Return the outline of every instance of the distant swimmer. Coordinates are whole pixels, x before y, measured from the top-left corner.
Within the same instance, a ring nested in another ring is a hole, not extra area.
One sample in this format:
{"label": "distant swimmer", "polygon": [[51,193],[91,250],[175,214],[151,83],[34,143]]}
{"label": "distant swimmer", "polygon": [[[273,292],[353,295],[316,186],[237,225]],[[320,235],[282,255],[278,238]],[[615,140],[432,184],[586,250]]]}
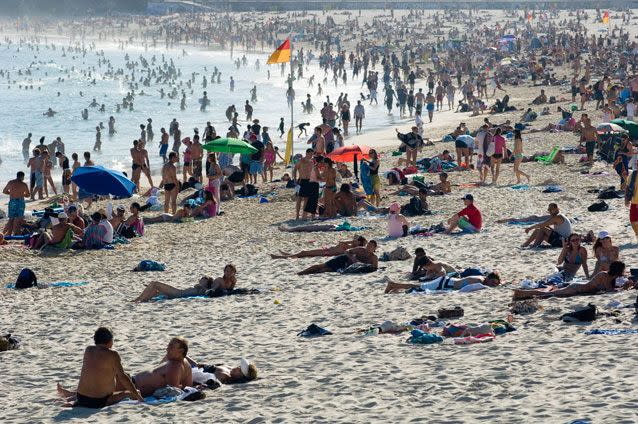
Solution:
{"label": "distant swimmer", "polygon": [[43,116],[51,117],[55,117],[53,116],[59,112],[54,111],[50,108],[48,108],[48,109],[44,114],[43,112]]}

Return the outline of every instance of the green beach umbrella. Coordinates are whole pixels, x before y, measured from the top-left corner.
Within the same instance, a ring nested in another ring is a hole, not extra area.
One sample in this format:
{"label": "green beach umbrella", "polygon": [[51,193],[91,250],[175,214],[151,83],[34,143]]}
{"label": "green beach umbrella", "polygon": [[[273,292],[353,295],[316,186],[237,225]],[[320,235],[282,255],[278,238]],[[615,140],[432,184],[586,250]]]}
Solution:
{"label": "green beach umbrella", "polygon": [[218,138],[220,139],[213,140],[203,145],[202,148],[210,152],[231,153],[245,154],[249,154],[256,153],[257,149],[250,144],[242,140],[234,138]]}
{"label": "green beach umbrella", "polygon": [[638,139],[638,123],[635,122],[630,120],[620,119],[615,119],[610,122],[616,124],[628,131],[631,139],[634,140]]}

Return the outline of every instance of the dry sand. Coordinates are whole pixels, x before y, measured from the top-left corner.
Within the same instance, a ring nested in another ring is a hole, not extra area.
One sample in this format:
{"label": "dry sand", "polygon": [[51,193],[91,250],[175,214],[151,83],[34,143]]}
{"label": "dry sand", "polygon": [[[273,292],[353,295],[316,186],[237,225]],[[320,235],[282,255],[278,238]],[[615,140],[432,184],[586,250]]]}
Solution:
{"label": "dry sand", "polygon": [[[386,241],[386,220],[360,217],[349,222],[372,227],[359,233],[380,240],[379,253],[402,245],[410,251],[423,246],[430,255],[460,268],[477,265],[498,270],[509,285],[469,294],[411,295],[383,295],[383,276],[403,282],[412,262],[383,262],[379,271],[371,274],[342,276],[338,274],[298,277],[296,272],[323,259],[270,260],[268,254],[280,249],[318,248],[351,237],[351,233],[286,234],[276,228],[294,215],[291,191],[279,190],[271,203],[260,205],[256,199],[237,200],[223,204],[224,216],[194,223],[149,225],[145,236],[113,251],[47,252],[40,254],[14,246],[0,248],[0,274],[3,284],[13,282],[21,267],[31,267],[42,281],[89,281],[85,287],[19,291],[0,289],[0,329],[20,336],[23,348],[0,354],[3,422],[47,422],[63,419],[89,419],[93,421],[190,422],[208,418],[240,422],[533,422],[556,423],[588,418],[594,422],[637,422],[634,370],[638,365],[633,336],[585,336],[586,329],[635,327],[629,308],[623,311],[620,324],[606,316],[589,325],[571,325],[560,322],[559,315],[591,301],[602,308],[613,299],[632,304],[637,292],[541,301],[544,310],[528,316],[515,316],[517,330],[484,345],[456,346],[447,341],[440,345],[422,346],[405,344],[407,334],[365,337],[355,331],[389,319],[400,322],[435,313],[439,307],[462,306],[467,314],[461,321],[478,323],[507,317],[512,288],[524,277],[540,278],[552,272],[559,250],[522,251],[517,248],[525,240],[522,227],[494,223],[497,219],[544,213],[549,202],[556,202],[569,217],[577,218],[575,230],[609,231],[623,258],[631,265],[638,256],[622,200],[611,200],[608,212],[590,213],[586,208],[596,200],[586,189],[618,184],[616,176],[582,177],[576,155],[567,155],[567,165],[523,164],[522,169],[533,174],[531,190],[516,191],[506,185],[513,183],[512,165],[503,165],[501,185],[466,189],[455,187],[451,196],[433,197],[429,204],[435,215],[410,219],[410,224],[428,225],[442,221],[462,208],[461,193],[471,192],[483,213],[485,230],[478,235],[415,237]],[[182,335],[190,340],[192,357],[208,363],[236,363],[243,355],[253,360],[261,371],[257,382],[218,389],[199,402],[162,405],[120,405],[92,413],[61,408],[54,389],[57,381],[73,388],[77,383],[84,349],[98,325],[111,326],[126,371],[136,373],[157,365],[171,336]],[[264,294],[213,299],[175,300],[137,305],[130,302],[149,281],[157,280],[181,287],[192,286],[203,273],[219,277],[226,262],[238,267],[238,286],[264,288]],[[574,145],[578,139],[570,134],[540,134],[524,136],[526,154],[549,150],[553,144]],[[468,118],[466,114],[435,114],[435,124],[425,131],[435,139],[463,119],[474,129],[483,117]],[[366,133],[349,141],[382,146],[397,145],[393,128],[376,133]],[[143,258],[167,262],[164,273],[133,273],[129,271]],[[336,334],[309,341],[295,334],[314,321]],[[526,104],[538,93],[537,89],[510,89],[514,106]],[[451,173],[452,184],[477,181],[476,171]],[[549,195],[540,192],[550,180],[561,184],[565,191]],[[535,127],[560,120],[556,112],[534,123]],[[450,143],[426,148],[420,157],[438,153]],[[517,112],[490,117],[495,123],[521,115]],[[394,159],[388,153],[382,158],[383,168],[390,168]],[[564,89],[547,88],[548,95],[565,95]],[[386,187],[385,205],[391,200],[408,201],[387,195],[392,190]],[[596,164],[593,170],[611,171],[609,166]]]}

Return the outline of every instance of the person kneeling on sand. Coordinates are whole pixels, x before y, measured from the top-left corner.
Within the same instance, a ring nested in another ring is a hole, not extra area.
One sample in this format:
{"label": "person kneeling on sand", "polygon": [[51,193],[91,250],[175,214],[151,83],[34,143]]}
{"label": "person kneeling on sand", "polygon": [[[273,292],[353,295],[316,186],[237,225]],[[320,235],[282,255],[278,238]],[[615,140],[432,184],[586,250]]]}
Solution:
{"label": "person kneeling on sand", "polygon": [[598,273],[587,283],[583,284],[577,283],[573,283],[564,288],[556,289],[554,287],[528,290],[524,289],[515,290],[513,294],[513,300],[520,300],[538,297],[538,298],[557,297],[569,297],[581,295],[594,295],[603,292],[611,292],[615,291],[617,287],[623,289],[636,288],[636,284],[632,281],[624,278],[625,270],[625,264],[619,261],[615,261],[610,264],[608,271],[602,271]]}
{"label": "person kneeling on sand", "polygon": [[58,383],[57,388],[59,394],[66,402],[74,402],[73,406],[99,409],[118,402],[128,397],[144,402],[142,395],[127,374],[123,371],[119,354],[112,349],[113,343],[113,333],[107,328],[101,327],[96,330],[94,337],[95,346],[89,346],[85,350],[79,384],[76,392],[69,391]]}
{"label": "person kneeling on sand", "polygon": [[179,289],[164,283],[154,281],[149,283],[143,291],[133,302],[145,302],[150,300],[157,296],[163,295],[170,299],[182,298],[195,296],[212,295],[222,295],[234,289],[236,282],[236,270],[235,266],[231,264],[227,264],[224,268],[224,275],[215,279],[206,276],[202,277],[195,286],[185,289]]}
{"label": "person kneeling on sand", "polygon": [[474,284],[481,284],[488,287],[496,287],[501,284],[500,277],[497,273],[492,272],[485,276],[471,276],[463,278],[458,278],[443,276],[437,278],[433,280],[417,284],[415,283],[396,283],[390,280],[387,283],[385,294],[394,293],[401,293],[410,290],[423,291],[460,290],[467,286]]}
{"label": "person kneeling on sand", "polygon": [[361,236],[355,236],[353,240],[337,242],[337,245],[320,249],[301,251],[297,253],[289,253],[281,251],[279,255],[271,254],[271,259],[301,258],[303,257],[336,256],[345,254],[347,250],[356,247],[362,247],[366,245],[367,241],[365,237]]}
{"label": "person kneeling on sand", "polygon": [[357,247],[349,249],[342,255],[336,256],[323,264],[314,265],[298,273],[298,275],[305,275],[332,272],[337,272],[342,269],[346,268],[354,263],[359,263],[370,264],[376,270],[378,267],[378,258],[374,253],[377,247],[377,242],[374,240],[370,240],[365,247]]}

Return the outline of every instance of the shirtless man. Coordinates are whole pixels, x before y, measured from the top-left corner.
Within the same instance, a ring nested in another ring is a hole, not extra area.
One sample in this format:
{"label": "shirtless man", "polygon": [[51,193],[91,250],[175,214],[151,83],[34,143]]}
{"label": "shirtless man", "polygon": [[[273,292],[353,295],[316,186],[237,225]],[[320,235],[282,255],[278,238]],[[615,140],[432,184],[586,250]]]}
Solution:
{"label": "shirtless man", "polygon": [[[315,134],[314,145],[315,145],[314,149],[316,154],[319,155],[324,155],[326,150],[325,149],[326,145],[324,136],[323,135],[323,131],[321,127],[315,127],[315,131],[314,136]],[[311,143],[313,142],[309,140],[310,144]]]}
{"label": "shirtless man", "polygon": [[3,194],[9,195],[8,212],[8,217],[9,219],[2,232],[5,235],[16,235],[20,233],[20,229],[24,220],[25,202],[25,198],[30,196],[29,188],[25,182],[24,184],[24,172],[20,171],[16,173],[16,179],[9,181],[3,190]]}
{"label": "shirtless man", "polygon": [[378,258],[374,253],[377,247],[377,242],[374,240],[370,240],[365,247],[355,247],[347,250],[344,254],[337,256],[322,264],[310,266],[310,267],[299,272],[298,275],[306,275],[330,272],[337,272],[338,270],[346,268],[354,263],[359,262],[372,265],[376,271],[378,267]]}
{"label": "shirtless man", "polygon": [[132,161],[132,181],[136,184],[136,189],[139,193],[140,185],[140,176],[142,171],[147,178],[151,187],[153,187],[153,184],[150,171],[150,163],[147,150],[144,148],[145,144],[143,141],[135,140],[133,142],[134,147],[130,150]]}
{"label": "shirtless man", "polygon": [[296,207],[296,219],[300,219],[300,212],[302,204],[304,208],[308,199],[309,183],[310,176],[313,166],[313,162],[312,157],[314,152],[311,148],[306,150],[306,155],[296,163],[292,173],[292,178],[296,181],[299,186],[299,190],[297,194]]}
{"label": "shirtless man", "polygon": [[34,200],[36,192],[38,193],[38,199],[41,200],[43,199],[43,193],[44,177],[41,171],[43,159],[40,150],[36,148],[33,151],[33,157],[29,159],[27,165],[30,169],[30,180],[31,200]]}
{"label": "shirtless man", "polygon": [[279,255],[270,254],[272,259],[278,259],[299,258],[306,257],[329,256],[336,256],[345,254],[347,250],[356,247],[362,247],[366,245],[367,241],[365,237],[361,236],[355,236],[352,240],[340,241],[334,246],[321,249],[317,249],[302,251],[295,253],[289,253],[281,251]]}
{"label": "shirtless man", "polygon": [[202,167],[203,150],[202,145],[200,142],[200,137],[196,135],[193,138],[193,142],[190,147],[191,159],[192,159],[193,175],[200,183],[203,182]]}
{"label": "shirtless man", "polygon": [[174,337],[170,341],[166,349],[166,354],[163,359],[166,363],[157,368],[152,371],[148,371],[137,374],[131,379],[133,383],[143,396],[150,396],[158,389],[163,388],[167,386],[176,387],[180,389],[193,385],[191,367],[186,358],[188,351],[188,343],[183,337]]}
{"label": "shirtless man", "polygon": [[177,177],[175,164],[178,160],[178,156],[176,152],[171,152],[167,163],[162,167],[162,186],[164,187],[165,197],[164,212],[169,213],[169,205],[174,216],[177,208],[176,206],[177,196],[179,192],[179,182]]}
{"label": "shirtless man", "polygon": [[[100,327],[94,334],[95,346],[88,346],[85,351],[79,384],[76,393],[65,389],[58,383],[57,388],[58,394],[68,402],[74,401],[74,406],[98,409],[114,404],[128,397],[144,403],[142,395],[136,388],[128,375],[124,372],[119,354],[112,349],[113,343],[113,334],[108,328]],[[116,392],[116,386],[123,388],[120,392]]]}
{"label": "shirtless man", "polygon": [[53,245],[62,242],[65,238],[68,231],[72,231],[76,236],[82,237],[84,233],[82,229],[68,222],[68,215],[63,212],[58,215],[59,224],[53,225],[50,231],[46,231],[41,234],[35,242],[34,249],[44,248],[47,245]]}
{"label": "shirtless man", "polygon": [[590,118],[586,118],[583,123],[583,127],[581,133],[581,137],[580,141],[585,143],[586,150],[588,163],[592,165],[594,161],[594,151],[596,146],[601,144],[600,143],[596,130],[596,128],[592,126]]}
{"label": "shirtless man", "polygon": [[335,206],[337,213],[344,217],[349,216],[353,216],[357,214],[357,201],[355,196],[351,191],[349,184],[342,184],[339,192],[335,194],[334,200]]}

